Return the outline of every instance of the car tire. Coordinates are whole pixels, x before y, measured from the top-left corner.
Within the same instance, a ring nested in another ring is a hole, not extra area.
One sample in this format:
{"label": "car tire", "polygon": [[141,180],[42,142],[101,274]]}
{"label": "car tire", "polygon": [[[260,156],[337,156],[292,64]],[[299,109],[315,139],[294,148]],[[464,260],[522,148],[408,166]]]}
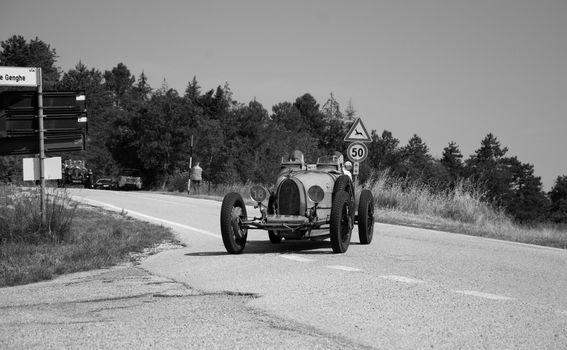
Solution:
{"label": "car tire", "polygon": [[247,228],[242,226],[242,220],[247,219],[246,206],[240,194],[233,192],[226,195],[223,200],[221,208],[220,225],[221,223],[221,232],[223,243],[228,253],[233,254],[240,254],[244,249],[247,239]]}
{"label": "car tire", "polygon": [[330,217],[330,237],[332,249],[334,253],[345,253],[349,247],[353,224],[351,210],[351,203],[350,195],[344,191],[336,192],[333,199]]}
{"label": "car tire", "polygon": [[354,186],[351,179],[348,175],[340,175],[335,182],[333,189],[333,199],[335,194],[342,191],[349,193],[350,202],[350,206],[351,218],[354,222],[355,207],[354,192]]}
{"label": "car tire", "polygon": [[354,189],[352,183],[352,181],[348,175],[340,175],[335,182],[333,189],[333,194],[334,196],[337,192],[344,191],[352,195],[354,194]]}
{"label": "car tire", "polygon": [[362,190],[360,195],[358,207],[358,228],[360,243],[366,245],[371,243],[373,237],[374,223],[374,201],[372,193],[368,190]]}
{"label": "car tire", "polygon": [[268,234],[270,242],[276,244],[281,243],[282,239],[282,237],[277,235],[276,231],[270,230],[268,230]]}
{"label": "car tire", "polygon": [[[273,215],[275,212],[275,195],[273,194],[269,196],[267,212],[269,215]],[[277,235],[276,231],[272,230],[268,230],[268,234],[270,242],[273,243],[278,244],[276,243],[281,243],[282,239],[282,237]]]}

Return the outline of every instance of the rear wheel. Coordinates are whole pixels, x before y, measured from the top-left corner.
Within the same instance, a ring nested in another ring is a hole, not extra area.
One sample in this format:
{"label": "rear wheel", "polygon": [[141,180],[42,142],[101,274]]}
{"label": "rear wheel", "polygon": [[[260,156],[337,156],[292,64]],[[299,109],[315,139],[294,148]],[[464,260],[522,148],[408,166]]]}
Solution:
{"label": "rear wheel", "polygon": [[374,223],[374,202],[372,194],[369,190],[362,190],[359,200],[358,209],[358,227],[360,243],[363,244],[367,244],[371,243],[373,237]]}
{"label": "rear wheel", "polygon": [[340,175],[335,182],[333,189],[333,197],[338,193],[343,191],[348,193],[352,199],[349,204],[350,207],[351,219],[354,223],[355,216],[354,218],[355,210],[354,191],[354,187],[353,183],[351,179],[348,175]]}
{"label": "rear wheel", "polygon": [[242,225],[242,221],[247,218],[246,208],[243,200],[240,194],[232,192],[226,195],[222,203],[220,220],[223,243],[227,251],[232,254],[238,254],[242,252],[245,246],[247,239],[247,228]]}
{"label": "rear wheel", "polygon": [[331,210],[330,221],[330,235],[331,245],[334,253],[342,253],[346,252],[350,243],[353,222],[351,212],[350,197],[348,193],[343,191],[338,191],[334,196]]}
{"label": "rear wheel", "polygon": [[[272,230],[268,230],[268,234],[270,242],[273,243],[279,243],[282,241],[282,237],[277,235],[277,231]],[[269,215],[273,215],[275,212],[275,203],[276,203],[274,194],[272,194],[269,198],[267,212]]]}

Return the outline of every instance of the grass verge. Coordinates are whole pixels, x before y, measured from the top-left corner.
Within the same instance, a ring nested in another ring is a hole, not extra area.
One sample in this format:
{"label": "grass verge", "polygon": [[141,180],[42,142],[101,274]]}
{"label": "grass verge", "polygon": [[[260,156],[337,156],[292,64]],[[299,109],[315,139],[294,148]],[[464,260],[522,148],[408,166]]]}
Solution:
{"label": "grass verge", "polygon": [[[25,284],[49,279],[62,274],[108,267],[133,259],[131,252],[142,252],[147,248],[152,247],[166,241],[175,241],[173,232],[168,228],[136,220],[123,215],[98,208],[72,206],[65,209],[57,209],[62,212],[61,216],[70,220],[70,226],[64,238],[36,240],[32,242],[14,237],[0,241],[0,287]],[[17,205],[10,207],[3,206],[0,211],[0,215],[4,220],[16,209]],[[42,236],[49,236],[49,230]],[[72,220],[68,219],[72,214]]]}
{"label": "grass verge", "polygon": [[468,181],[464,180],[456,184],[454,188],[440,191],[418,182],[407,182],[402,179],[391,177],[386,171],[375,176],[373,181],[368,185],[374,196],[376,205],[376,221],[385,223],[418,227],[518,242],[567,249],[567,230],[565,226],[547,223],[528,225],[517,224],[501,210],[493,207],[482,200],[484,194],[480,187]]}

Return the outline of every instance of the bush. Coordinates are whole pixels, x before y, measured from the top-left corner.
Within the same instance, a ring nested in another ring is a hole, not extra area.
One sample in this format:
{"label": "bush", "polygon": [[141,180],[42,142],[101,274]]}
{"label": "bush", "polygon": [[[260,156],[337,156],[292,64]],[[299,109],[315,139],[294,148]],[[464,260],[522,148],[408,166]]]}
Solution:
{"label": "bush", "polygon": [[68,239],[77,204],[72,203],[67,193],[63,191],[58,191],[51,193],[46,193],[46,205],[45,209],[46,223],[42,223],[40,196],[40,188],[24,189],[8,185],[0,187],[0,243],[11,242],[23,242],[33,244],[49,242],[61,242]]}
{"label": "bush", "polygon": [[187,191],[187,186],[189,178],[189,173],[187,172],[182,172],[176,171],[174,174],[169,176],[166,187],[168,192],[173,192],[177,191],[179,192],[183,192]]}

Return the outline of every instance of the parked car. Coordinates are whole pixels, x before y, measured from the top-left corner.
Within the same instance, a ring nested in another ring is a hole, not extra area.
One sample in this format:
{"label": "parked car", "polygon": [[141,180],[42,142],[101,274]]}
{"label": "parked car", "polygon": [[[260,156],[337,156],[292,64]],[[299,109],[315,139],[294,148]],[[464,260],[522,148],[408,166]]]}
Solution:
{"label": "parked car", "polygon": [[319,240],[330,238],[331,246],[334,253],[345,253],[349,247],[353,225],[358,224],[360,244],[368,244],[372,242],[374,222],[374,200],[371,192],[365,189],[361,191],[357,201],[355,197],[355,188],[350,176],[343,169],[342,156],[338,155],[320,157],[315,165],[305,165],[301,151],[291,157],[282,159],[281,171],[271,192],[263,186],[252,186],[251,191],[251,198],[255,201],[260,212],[260,217],[248,217],[245,203],[241,195],[235,192],[228,193],[223,199],[220,218],[222,239],[226,250],[232,254],[239,254],[244,250],[249,229],[267,229],[270,242],[275,243],[290,239],[304,239]]}
{"label": "parked car", "polygon": [[117,185],[115,181],[109,178],[99,178],[95,183],[93,188],[98,189],[113,190],[117,188]]}
{"label": "parked car", "polygon": [[118,184],[117,182],[118,189],[125,190],[142,190],[142,180],[140,176],[138,171],[134,169],[125,169],[118,175]]}
{"label": "parked car", "polygon": [[85,160],[68,159],[63,162],[62,167],[62,175],[60,180],[58,180],[58,186],[60,187],[81,186],[85,188],[93,188],[93,173],[91,169],[87,168]]}

